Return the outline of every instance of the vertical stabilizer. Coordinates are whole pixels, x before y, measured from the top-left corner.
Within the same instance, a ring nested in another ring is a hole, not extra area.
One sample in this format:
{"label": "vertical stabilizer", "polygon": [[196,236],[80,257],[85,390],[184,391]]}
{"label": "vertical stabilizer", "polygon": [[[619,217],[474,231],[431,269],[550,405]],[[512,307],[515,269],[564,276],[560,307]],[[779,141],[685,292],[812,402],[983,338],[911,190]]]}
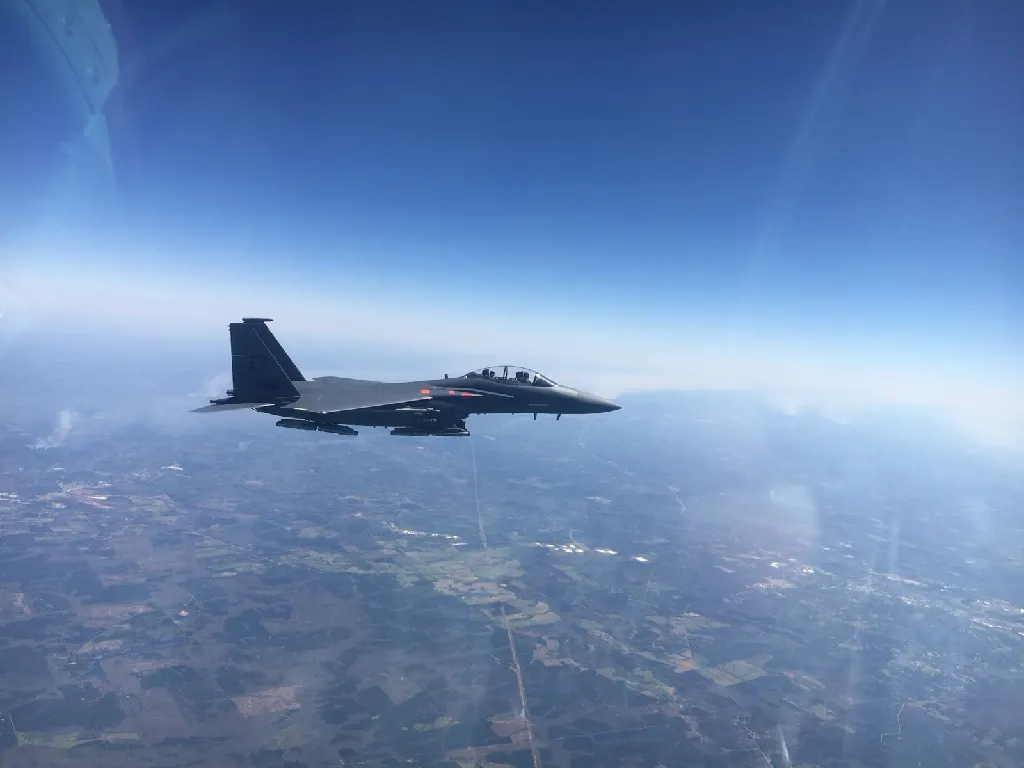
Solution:
{"label": "vertical stabilizer", "polygon": [[272,321],[268,318],[243,318],[243,324],[249,324],[254,328],[257,335],[291,381],[306,381],[297,367],[266,324]]}
{"label": "vertical stabilizer", "polygon": [[[258,329],[262,321],[255,322],[248,319],[229,325],[232,361],[232,389],[229,393],[234,402],[269,403],[297,398],[299,394],[288,374],[260,336]],[[297,373],[294,364],[285,356],[290,367]]]}

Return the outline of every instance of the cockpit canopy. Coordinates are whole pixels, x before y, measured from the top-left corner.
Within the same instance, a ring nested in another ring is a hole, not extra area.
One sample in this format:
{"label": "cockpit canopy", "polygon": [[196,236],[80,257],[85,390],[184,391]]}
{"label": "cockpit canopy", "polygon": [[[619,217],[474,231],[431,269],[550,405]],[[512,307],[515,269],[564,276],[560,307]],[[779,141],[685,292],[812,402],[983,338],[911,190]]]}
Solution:
{"label": "cockpit canopy", "polygon": [[465,374],[464,378],[485,378],[489,380],[510,384],[518,384],[545,387],[552,387],[557,385],[554,381],[533,370],[517,366],[504,365],[479,369]]}

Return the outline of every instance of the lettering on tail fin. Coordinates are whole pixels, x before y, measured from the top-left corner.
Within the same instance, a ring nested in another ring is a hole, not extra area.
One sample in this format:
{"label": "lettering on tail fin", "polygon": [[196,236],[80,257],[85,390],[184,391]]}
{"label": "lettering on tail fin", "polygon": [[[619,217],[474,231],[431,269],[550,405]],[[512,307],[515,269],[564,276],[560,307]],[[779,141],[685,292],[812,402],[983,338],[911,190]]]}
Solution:
{"label": "lettering on tail fin", "polygon": [[280,389],[280,383],[278,379],[268,374],[272,374],[270,367],[270,358],[262,355],[250,355],[249,360],[249,370],[257,372],[259,380],[262,382],[262,387],[268,391],[276,391]]}

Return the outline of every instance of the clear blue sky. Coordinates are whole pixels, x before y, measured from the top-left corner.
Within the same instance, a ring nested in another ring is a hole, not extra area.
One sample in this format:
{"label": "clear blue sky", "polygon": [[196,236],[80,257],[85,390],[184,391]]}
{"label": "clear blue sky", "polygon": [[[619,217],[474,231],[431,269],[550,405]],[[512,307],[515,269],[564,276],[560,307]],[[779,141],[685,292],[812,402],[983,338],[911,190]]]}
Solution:
{"label": "clear blue sky", "polygon": [[133,15],[136,51],[160,52],[161,42],[181,40],[128,90],[113,120],[132,224],[209,259],[296,259],[329,279],[333,270],[405,275],[409,283],[452,288],[458,296],[522,287],[527,303],[561,302],[669,317],[674,314],[813,325],[821,332],[844,332],[848,323],[869,324],[872,332],[921,334],[930,327],[965,338],[982,332],[1005,344],[1020,330],[1024,267],[1024,94],[1014,73],[1024,70],[1024,5],[1013,2],[632,2],[311,3],[314,12],[283,13],[280,2],[235,3],[192,15],[151,4]]}
{"label": "clear blue sky", "polygon": [[1001,371],[1018,359],[1024,334],[1024,93],[1024,4],[1015,0],[720,2],[282,2],[151,3],[122,0],[115,26],[121,41],[125,86],[111,109],[111,124],[126,219],[120,232],[76,233],[75,255],[51,256],[84,272],[101,262],[151,288],[154,277],[237,273],[237,282],[264,298],[281,289],[340,304],[354,285],[399,303],[425,300],[436,316],[471,322],[498,306],[504,318],[583,318],[640,334],[729,335],[755,347],[763,336],[875,358],[879,365],[900,357],[944,372],[957,361]]}

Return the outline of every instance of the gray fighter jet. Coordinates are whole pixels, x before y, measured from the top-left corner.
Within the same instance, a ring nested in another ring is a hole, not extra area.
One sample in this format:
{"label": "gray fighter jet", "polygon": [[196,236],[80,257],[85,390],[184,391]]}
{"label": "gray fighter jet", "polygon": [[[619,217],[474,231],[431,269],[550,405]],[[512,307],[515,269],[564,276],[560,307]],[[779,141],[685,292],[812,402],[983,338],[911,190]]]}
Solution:
{"label": "gray fighter jet", "polygon": [[509,365],[486,367],[457,377],[409,382],[385,382],[325,376],[306,380],[267,326],[269,318],[247,318],[229,325],[232,359],[232,388],[226,398],[216,399],[193,412],[211,412],[247,408],[281,417],[276,426],[346,435],[358,434],[351,426],[389,427],[392,435],[417,436],[467,436],[466,419],[471,414],[506,413],[550,413],[556,415],[602,413],[620,409],[614,402],[558,384],[533,370]]}

